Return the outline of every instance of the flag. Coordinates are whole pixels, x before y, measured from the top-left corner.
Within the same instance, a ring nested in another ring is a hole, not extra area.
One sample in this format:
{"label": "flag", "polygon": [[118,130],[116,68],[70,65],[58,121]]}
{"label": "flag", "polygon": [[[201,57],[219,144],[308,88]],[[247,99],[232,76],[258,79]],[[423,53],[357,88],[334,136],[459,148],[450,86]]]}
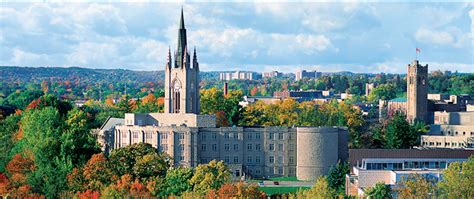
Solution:
{"label": "flag", "polygon": [[422,51],[418,48],[416,48],[416,52],[419,53]]}

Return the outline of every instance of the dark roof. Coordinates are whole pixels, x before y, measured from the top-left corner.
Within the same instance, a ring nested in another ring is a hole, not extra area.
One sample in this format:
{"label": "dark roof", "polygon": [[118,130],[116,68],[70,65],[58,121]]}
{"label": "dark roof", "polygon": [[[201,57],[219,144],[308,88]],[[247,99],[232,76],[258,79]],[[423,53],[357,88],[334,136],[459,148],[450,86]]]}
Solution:
{"label": "dark roof", "polygon": [[413,149],[349,149],[349,161],[352,166],[356,166],[357,162],[361,163],[363,158],[388,158],[386,159],[395,158],[441,158],[446,158],[461,159],[468,158],[472,155],[474,155],[474,150],[458,149],[428,149],[422,148],[418,149],[417,148]]}

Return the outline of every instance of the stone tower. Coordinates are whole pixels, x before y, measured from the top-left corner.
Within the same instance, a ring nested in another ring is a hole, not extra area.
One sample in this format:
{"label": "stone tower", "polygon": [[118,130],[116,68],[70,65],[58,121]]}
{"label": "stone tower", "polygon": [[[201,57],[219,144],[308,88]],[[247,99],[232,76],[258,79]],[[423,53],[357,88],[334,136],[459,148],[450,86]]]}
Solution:
{"label": "stone tower", "polygon": [[407,117],[408,121],[412,123],[416,120],[427,122],[427,105],[428,107],[427,100],[428,76],[428,65],[424,66],[420,65],[418,60],[414,60],[411,64],[408,65],[407,78]]}
{"label": "stone tower", "polygon": [[172,61],[171,54],[171,50],[168,51],[167,61],[165,69],[165,106],[164,113],[191,113],[198,114],[200,113],[199,100],[199,65],[197,61],[196,51],[194,47],[192,63],[187,48],[187,42],[186,31],[184,23],[184,19],[183,10],[181,10],[181,16],[178,34],[178,44],[177,49],[174,54],[174,62]]}

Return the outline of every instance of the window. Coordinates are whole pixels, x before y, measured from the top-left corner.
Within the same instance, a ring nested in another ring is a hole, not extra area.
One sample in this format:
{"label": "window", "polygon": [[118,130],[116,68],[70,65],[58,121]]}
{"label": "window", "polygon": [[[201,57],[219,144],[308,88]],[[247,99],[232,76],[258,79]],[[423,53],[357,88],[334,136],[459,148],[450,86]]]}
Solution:
{"label": "window", "polygon": [[202,144],[201,149],[202,151],[206,151],[207,146],[205,145],[207,144]]}
{"label": "window", "polygon": [[201,136],[201,138],[203,141],[206,140],[206,133],[204,131]]}
{"label": "window", "polygon": [[212,136],[213,136],[213,140],[217,140],[217,133],[214,132]]}
{"label": "window", "polygon": [[152,132],[146,132],[146,139],[152,139],[152,134],[153,136]]}
{"label": "window", "polygon": [[283,151],[283,144],[278,144],[278,151]]}
{"label": "window", "polygon": [[184,161],[184,156],[179,156],[179,160],[182,161]]}
{"label": "window", "polygon": [[247,139],[250,140],[252,140],[252,133],[250,131],[247,135]]}
{"label": "window", "polygon": [[225,139],[228,140],[230,136],[229,133],[225,133],[224,136]]}
{"label": "window", "polygon": [[282,156],[278,156],[278,163],[281,164],[283,163],[283,157]]}
{"label": "window", "polygon": [[261,149],[261,145],[260,144],[256,144],[255,147],[255,148],[256,151],[260,151]]}
{"label": "window", "polygon": [[122,133],[122,138],[127,138],[127,133],[125,132]]}
{"label": "window", "polygon": [[278,138],[279,140],[283,140],[283,133],[279,133]]}
{"label": "window", "polygon": [[184,140],[184,133],[178,133],[178,139],[182,140],[183,138]]}
{"label": "window", "polygon": [[255,162],[258,163],[260,163],[260,156],[256,156],[255,158]]}
{"label": "window", "polygon": [[274,163],[274,156],[269,156],[269,163]]}
{"label": "window", "polygon": [[247,163],[252,163],[252,156],[247,156]]}
{"label": "window", "polygon": [[162,151],[168,151],[168,145],[166,144],[161,144],[161,147]]}
{"label": "window", "polygon": [[133,132],[133,138],[138,138],[138,132]]}
{"label": "window", "polygon": [[179,150],[183,150],[182,151],[184,150],[184,145],[183,144],[179,144],[178,148],[179,146]]}
{"label": "window", "polygon": [[224,147],[225,147],[225,151],[229,151],[230,149],[229,144],[225,144]]}
{"label": "window", "polygon": [[217,151],[217,144],[213,144],[212,146],[212,150],[215,151]]}
{"label": "window", "polygon": [[268,135],[268,139],[271,140],[273,140],[274,136],[274,135],[275,134],[270,132]]}
{"label": "window", "polygon": [[239,160],[238,156],[234,156],[234,157],[233,161],[235,165],[236,164],[240,161]]}
{"label": "window", "polygon": [[168,134],[166,133],[161,133],[160,135],[160,139],[165,140],[168,138]]}
{"label": "window", "polygon": [[238,144],[234,144],[234,148],[233,146],[234,150],[239,150],[239,145]]}
{"label": "window", "polygon": [[292,133],[289,134],[289,139],[292,140],[294,139],[294,134]]}
{"label": "window", "polygon": [[269,144],[269,150],[273,151],[274,149],[274,144]]}
{"label": "window", "polygon": [[283,168],[282,167],[278,167],[278,174],[283,175]]}
{"label": "window", "polygon": [[247,150],[250,151],[252,150],[252,144],[248,144],[247,146]]}
{"label": "window", "polygon": [[294,163],[294,157],[293,156],[289,156],[289,163],[292,164]]}
{"label": "window", "polygon": [[203,158],[201,160],[201,164],[205,164],[208,163],[207,159]]}
{"label": "window", "polygon": [[224,162],[227,164],[231,163],[230,162],[230,160],[229,156],[225,156],[224,158]]}
{"label": "window", "polygon": [[295,146],[294,148],[294,144],[289,144],[289,150],[294,150]]}
{"label": "window", "polygon": [[261,133],[259,132],[258,131],[255,135],[256,140],[260,140],[261,138]]}
{"label": "window", "polygon": [[238,133],[234,133],[234,139],[239,139],[239,134]]}

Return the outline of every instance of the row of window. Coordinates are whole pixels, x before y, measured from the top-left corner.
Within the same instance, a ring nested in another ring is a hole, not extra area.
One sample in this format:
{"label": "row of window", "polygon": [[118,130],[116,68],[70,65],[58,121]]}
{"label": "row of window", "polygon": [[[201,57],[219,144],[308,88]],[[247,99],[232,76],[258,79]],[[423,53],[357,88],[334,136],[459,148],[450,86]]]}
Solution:
{"label": "row of window", "polygon": [[[452,133],[451,131],[446,132],[449,134],[447,135],[458,135],[458,132],[457,131]],[[473,136],[474,134],[474,132],[470,132],[470,135]],[[462,132],[462,135],[466,135],[466,132]],[[441,134],[444,134],[444,131],[441,131]]]}
{"label": "row of window", "polygon": [[417,169],[445,169],[446,167],[446,162],[444,161],[406,161],[402,163],[366,163],[366,169],[369,170],[398,170]]}
{"label": "row of window", "polygon": [[[273,151],[284,151],[284,144],[276,144],[277,148],[275,148],[275,144],[269,144],[268,146],[268,150]],[[257,151],[261,151],[261,144],[247,144],[247,151],[253,151],[253,150]],[[212,147],[212,151],[218,151],[218,145],[216,144],[212,144],[211,147]],[[230,151],[230,144],[224,144],[224,151]],[[201,151],[207,151],[207,144],[202,144],[201,147]],[[233,149],[234,151],[238,151],[239,149],[239,144],[233,144]],[[294,150],[294,145],[292,144],[290,144],[290,150]]]}
{"label": "row of window", "polygon": [[[277,139],[279,140],[283,140],[284,138],[284,133],[275,133],[272,132],[268,133],[268,139],[271,140]],[[247,136],[246,138],[247,140],[251,140],[255,139],[256,140],[260,140],[261,138],[261,133],[259,132],[251,133],[253,132],[247,132],[246,135]],[[208,133],[204,132],[201,135],[201,140],[208,140],[208,138],[212,139],[213,140],[217,140],[218,138],[218,133],[216,132],[211,133],[210,137],[208,137]],[[224,132],[224,139],[227,140],[232,138],[235,139],[239,139],[239,133]],[[289,138],[290,140],[294,139],[294,134],[292,133],[289,134]]]}
{"label": "row of window", "polygon": [[[446,147],[465,147],[466,145],[467,144],[461,142],[457,143],[455,142],[449,143],[451,142],[445,142],[444,145]],[[423,142],[423,145],[426,146],[435,146],[436,143],[436,146],[442,146],[442,143],[440,142]]]}

